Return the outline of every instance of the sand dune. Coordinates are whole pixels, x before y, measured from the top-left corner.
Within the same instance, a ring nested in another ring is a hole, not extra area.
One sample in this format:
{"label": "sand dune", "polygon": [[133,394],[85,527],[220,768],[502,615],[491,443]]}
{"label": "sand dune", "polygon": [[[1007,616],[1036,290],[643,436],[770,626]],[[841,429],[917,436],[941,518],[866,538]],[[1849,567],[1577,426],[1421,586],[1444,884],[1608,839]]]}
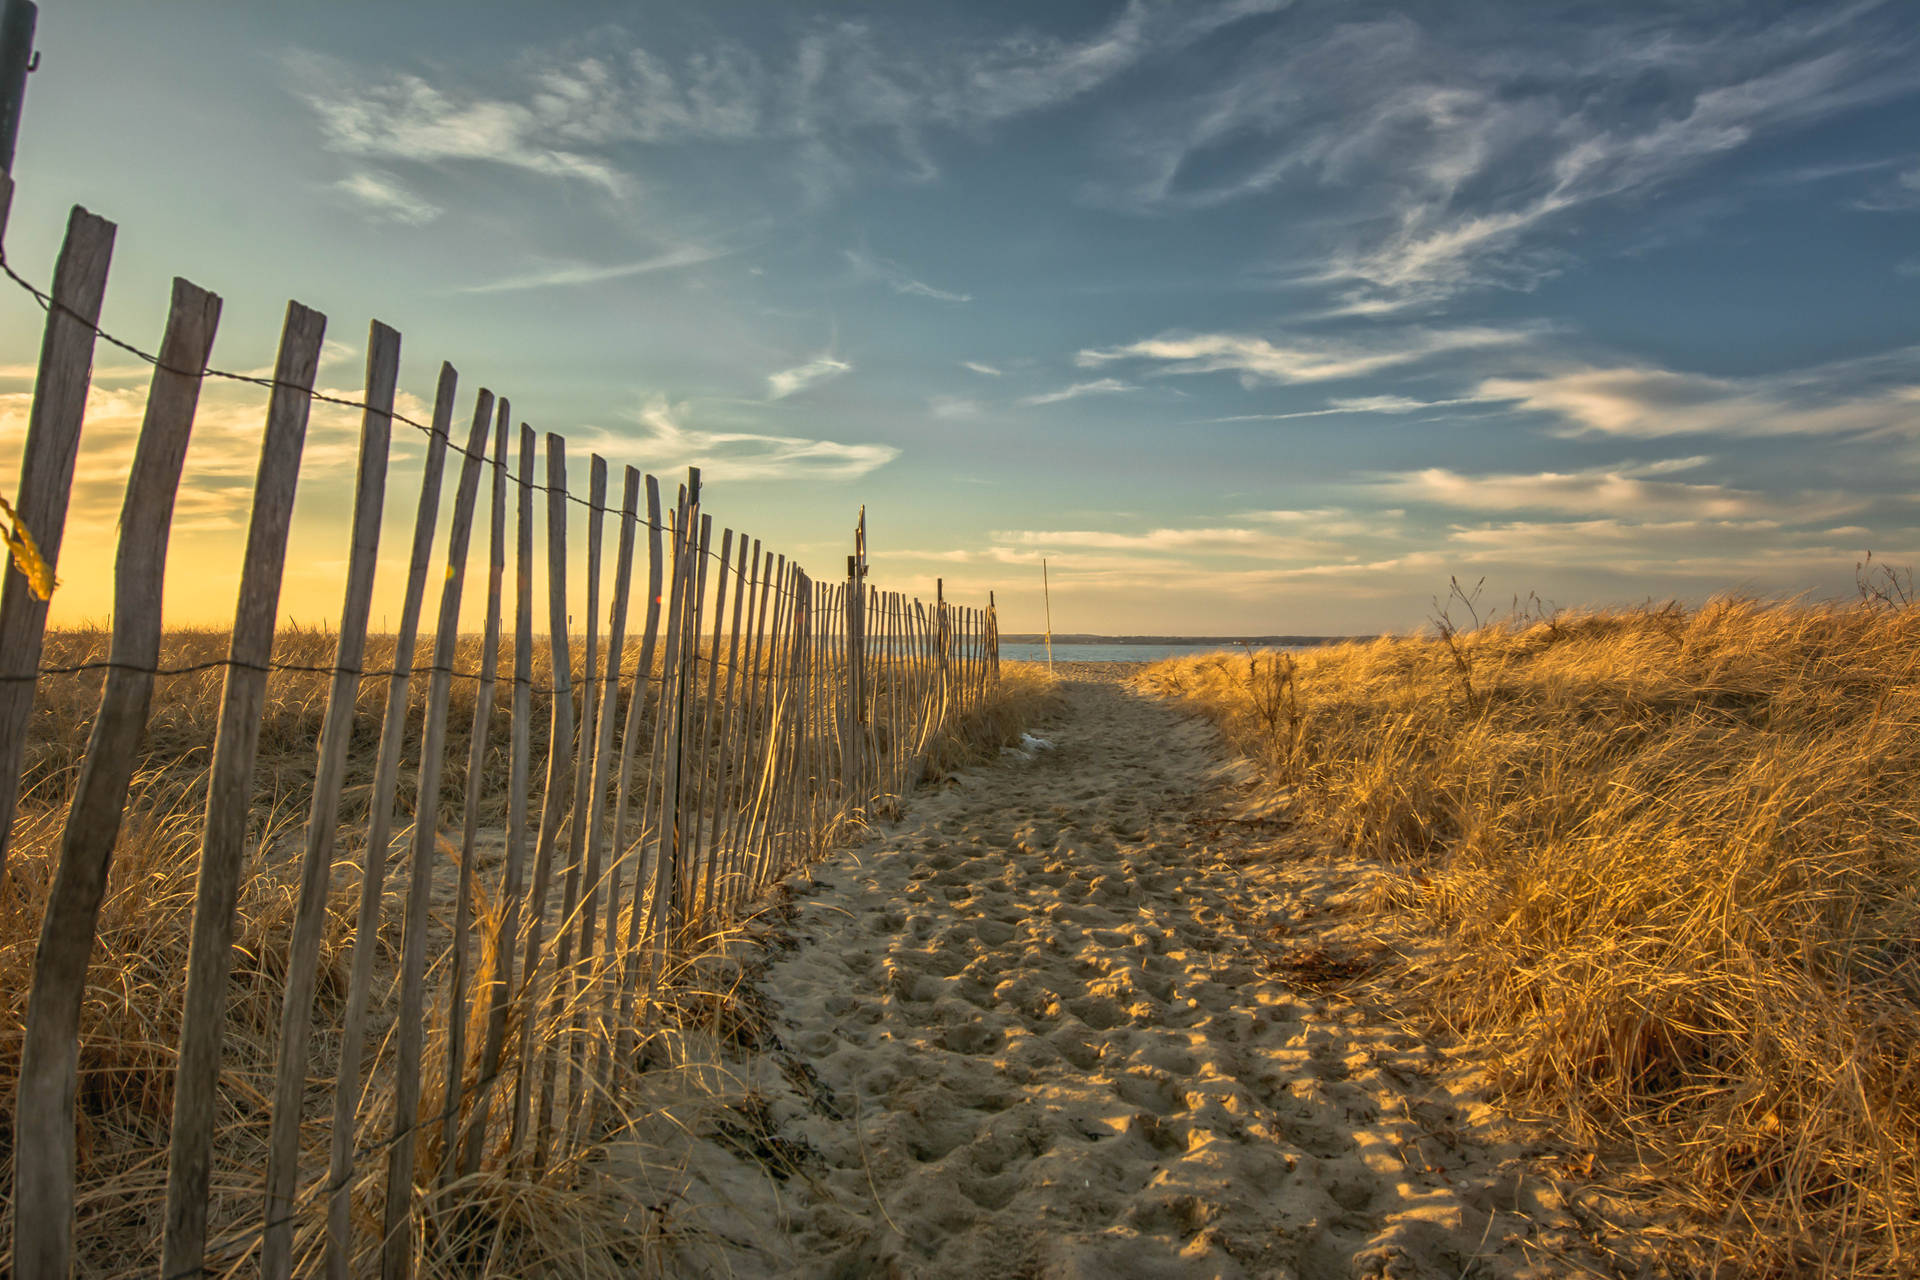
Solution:
{"label": "sand dune", "polygon": [[1295,845],[1279,823],[1239,804],[1249,792],[1209,729],[1107,680],[1073,681],[1067,711],[1038,730],[1054,747],[975,771],[915,799],[908,815],[795,883],[793,908],[742,962],[771,1029],[729,1063],[722,1120],[705,1122],[673,1192],[679,1220],[707,1228],[679,1263],[706,1274],[935,1277],[1540,1276],[1602,1273],[1551,1188],[1523,1159],[1523,1134],[1483,1103],[1443,1051],[1339,994],[1366,965],[1365,919],[1355,907],[1366,869]]}

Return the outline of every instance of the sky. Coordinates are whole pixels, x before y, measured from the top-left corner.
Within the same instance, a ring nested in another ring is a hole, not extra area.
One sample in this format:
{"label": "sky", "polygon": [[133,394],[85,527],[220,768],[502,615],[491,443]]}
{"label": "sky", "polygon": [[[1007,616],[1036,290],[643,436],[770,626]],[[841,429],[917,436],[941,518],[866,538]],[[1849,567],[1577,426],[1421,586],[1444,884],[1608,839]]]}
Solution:
{"label": "sky", "polygon": [[[225,298],[216,367],[266,369],[289,297],[329,316],[323,387],[357,396],[369,320],[402,332],[402,410],[424,420],[441,360],[459,369],[461,428],[482,385],[510,398],[515,418],[568,437],[578,488],[591,450],[675,482],[699,464],[713,518],[834,577],[864,503],[876,584],[976,604],[995,591],[1004,631],[1038,630],[1044,556],[1056,629],[1112,633],[1368,633],[1421,627],[1455,576],[1502,610],[1517,596],[1570,607],[1741,593],[1847,597],[1861,556],[1920,564],[1920,30],[1905,3],[1336,3],[1272,0],[1058,4],[214,4],[44,0],[16,162],[7,262],[44,287],[74,202],[120,224],[103,325],[151,351],[176,273]],[[258,393],[209,383],[176,519],[166,607],[177,623],[229,619],[262,419]],[[136,360],[100,349],[54,621],[108,615],[114,526],[147,378]],[[337,616],[358,417],[325,407],[313,416],[282,608],[295,621]],[[43,317],[27,295],[0,292],[0,488],[12,492]],[[401,430],[375,617],[395,607],[421,447]]]}

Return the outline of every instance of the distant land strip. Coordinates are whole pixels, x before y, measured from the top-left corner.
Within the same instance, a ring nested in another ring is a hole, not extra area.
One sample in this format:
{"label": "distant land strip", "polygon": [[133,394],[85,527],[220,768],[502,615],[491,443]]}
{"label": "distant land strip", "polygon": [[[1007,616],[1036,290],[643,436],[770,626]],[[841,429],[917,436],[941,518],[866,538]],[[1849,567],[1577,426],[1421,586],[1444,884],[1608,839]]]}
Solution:
{"label": "distant land strip", "polygon": [[[1080,633],[1055,633],[1051,640],[1056,645],[1074,644],[1129,645],[1206,645],[1270,647],[1281,646],[1308,646],[1369,641],[1379,638],[1372,635],[1352,636],[1300,635],[1232,636],[1120,635],[1100,635]],[[1002,633],[999,638],[1002,643],[1021,644],[1045,644],[1045,633]]]}

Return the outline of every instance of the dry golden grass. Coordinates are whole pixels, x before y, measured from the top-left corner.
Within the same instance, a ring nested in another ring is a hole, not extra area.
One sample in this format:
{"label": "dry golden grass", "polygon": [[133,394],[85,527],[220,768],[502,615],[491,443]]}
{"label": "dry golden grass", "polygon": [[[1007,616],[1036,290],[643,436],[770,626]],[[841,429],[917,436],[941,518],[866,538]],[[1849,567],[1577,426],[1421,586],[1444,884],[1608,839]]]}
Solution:
{"label": "dry golden grass", "polygon": [[[160,677],[92,954],[80,1043],[77,1268],[82,1275],[148,1274],[157,1251],[166,1176],[166,1149],[205,787],[224,673],[213,670]],[[278,672],[271,676],[255,776],[255,800],[235,943],[214,1162],[210,1275],[238,1274],[253,1266],[288,941],[297,903],[297,854],[312,793],[315,749],[331,677],[321,672]],[[438,1189],[432,1184],[442,1147],[437,1124],[421,1141],[414,1248],[421,1275],[629,1275],[658,1270],[670,1229],[635,1205],[592,1146],[536,1172],[510,1163],[503,1136],[489,1145],[480,1173]],[[34,951],[67,805],[99,696],[98,672],[42,679],[29,732],[21,812],[0,898],[0,1259],[10,1252],[14,1095]],[[378,677],[361,683],[320,965],[303,1182],[308,1197],[296,1226],[296,1267],[317,1268],[324,1210],[310,1192],[325,1159],[328,1082],[335,1074],[375,757],[388,683]],[[1046,676],[1011,664],[997,694],[932,744],[926,769],[933,774],[1013,740],[1045,695]],[[388,1060],[405,868],[390,868],[379,946],[373,1054]],[[503,651],[493,730],[483,765],[481,827],[496,830],[505,822],[511,655]],[[457,832],[477,682],[453,681],[441,816]],[[396,855],[403,858],[428,681],[423,673],[411,683],[409,743],[396,800]],[[431,1115],[443,1107],[449,1028],[443,999],[429,1010],[422,1108]],[[98,630],[51,633],[42,665],[68,666],[106,658],[110,636]],[[333,663],[334,636],[297,628],[276,638],[275,662],[325,668]],[[175,668],[225,657],[224,632],[173,632],[165,640],[160,663]],[[377,1234],[383,1160],[362,1159],[354,1193],[357,1232],[363,1245]],[[373,1149],[384,1135],[392,1104],[383,1082],[361,1103],[359,1146]],[[485,941],[497,925],[497,849],[475,889],[476,932]],[[538,816],[550,701],[534,694],[531,814]],[[578,973],[578,1001],[613,981],[602,957],[595,973]],[[393,666],[392,638],[369,639],[368,669]],[[610,1030],[587,1016],[582,1053],[597,1054]],[[454,666],[472,672],[480,660],[478,638],[463,638]],[[535,689],[552,681],[545,645],[533,654]],[[608,1099],[600,1131],[622,1131],[626,1121]],[[478,1037],[470,1027],[466,1077],[478,1078]],[[433,944],[436,983],[444,965],[445,934]],[[450,917],[452,904],[443,894],[435,913]],[[630,678],[639,645],[626,651]]]}
{"label": "dry golden grass", "polygon": [[1398,865],[1390,900],[1445,930],[1451,944],[1423,986],[1439,1018],[1478,1048],[1503,1088],[1562,1117],[1667,1224],[1666,1265],[1695,1274],[1912,1276],[1920,1254],[1920,610],[1719,600],[1691,614],[1674,607],[1513,620],[1439,639],[1399,638],[1286,655],[1198,657],[1156,665],[1146,681],[1211,716],[1289,792],[1292,813],[1347,845]]}

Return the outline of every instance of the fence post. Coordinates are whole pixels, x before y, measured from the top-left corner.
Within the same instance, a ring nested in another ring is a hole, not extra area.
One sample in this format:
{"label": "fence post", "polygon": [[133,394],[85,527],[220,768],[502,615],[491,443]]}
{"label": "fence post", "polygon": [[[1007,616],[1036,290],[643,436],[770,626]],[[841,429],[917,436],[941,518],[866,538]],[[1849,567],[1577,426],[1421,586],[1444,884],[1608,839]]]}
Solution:
{"label": "fence post", "polygon": [[0,168],[10,175],[13,167],[18,130],[22,115],[28,74],[36,68],[38,60],[32,49],[37,17],[37,6],[29,0],[5,0],[4,10],[0,12]]}
{"label": "fence post", "polygon": [[[11,524],[36,540],[49,586],[57,566],[89,384],[95,336],[116,230],[114,225],[75,205],[55,271],[25,443],[20,462],[20,482]],[[0,876],[4,874],[49,602],[34,586],[15,557],[3,568],[4,586],[0,592],[0,682]]]}
{"label": "fence post", "polygon": [[854,533],[854,552],[848,558],[847,584],[844,594],[845,639],[848,669],[846,703],[839,718],[841,734],[841,771],[846,781],[850,800],[861,809],[865,809],[867,798],[864,741],[866,716],[865,699],[866,680],[865,657],[865,580],[867,572],[865,508],[862,504]]}
{"label": "fence post", "polygon": [[160,364],[156,368],[127,489],[116,570],[112,660],[63,832],[60,857],[44,910],[27,1011],[14,1120],[14,1274],[66,1276],[70,1269],[75,1158],[75,1094],[79,1031],[89,960],[112,855],[147,718],[162,633],[161,589],[174,500],[202,383],[199,373],[213,341],[221,305],[218,297],[177,279]]}
{"label": "fence post", "polygon": [[235,918],[252,796],[252,784],[294,497],[326,317],[297,303],[289,303],[262,445],[218,727],[210,766],[171,1126],[162,1250],[164,1274],[198,1273],[204,1264],[211,1153]]}
{"label": "fence post", "polygon": [[320,742],[302,866],[300,894],[288,955],[267,1166],[261,1270],[266,1280],[284,1280],[290,1273],[302,1106],[306,1087],[318,955],[330,886],[340,798],[352,735],[380,537],[400,348],[400,334],[375,320],[369,332],[366,380],[367,407],[363,416],[348,573],[332,681]]}

